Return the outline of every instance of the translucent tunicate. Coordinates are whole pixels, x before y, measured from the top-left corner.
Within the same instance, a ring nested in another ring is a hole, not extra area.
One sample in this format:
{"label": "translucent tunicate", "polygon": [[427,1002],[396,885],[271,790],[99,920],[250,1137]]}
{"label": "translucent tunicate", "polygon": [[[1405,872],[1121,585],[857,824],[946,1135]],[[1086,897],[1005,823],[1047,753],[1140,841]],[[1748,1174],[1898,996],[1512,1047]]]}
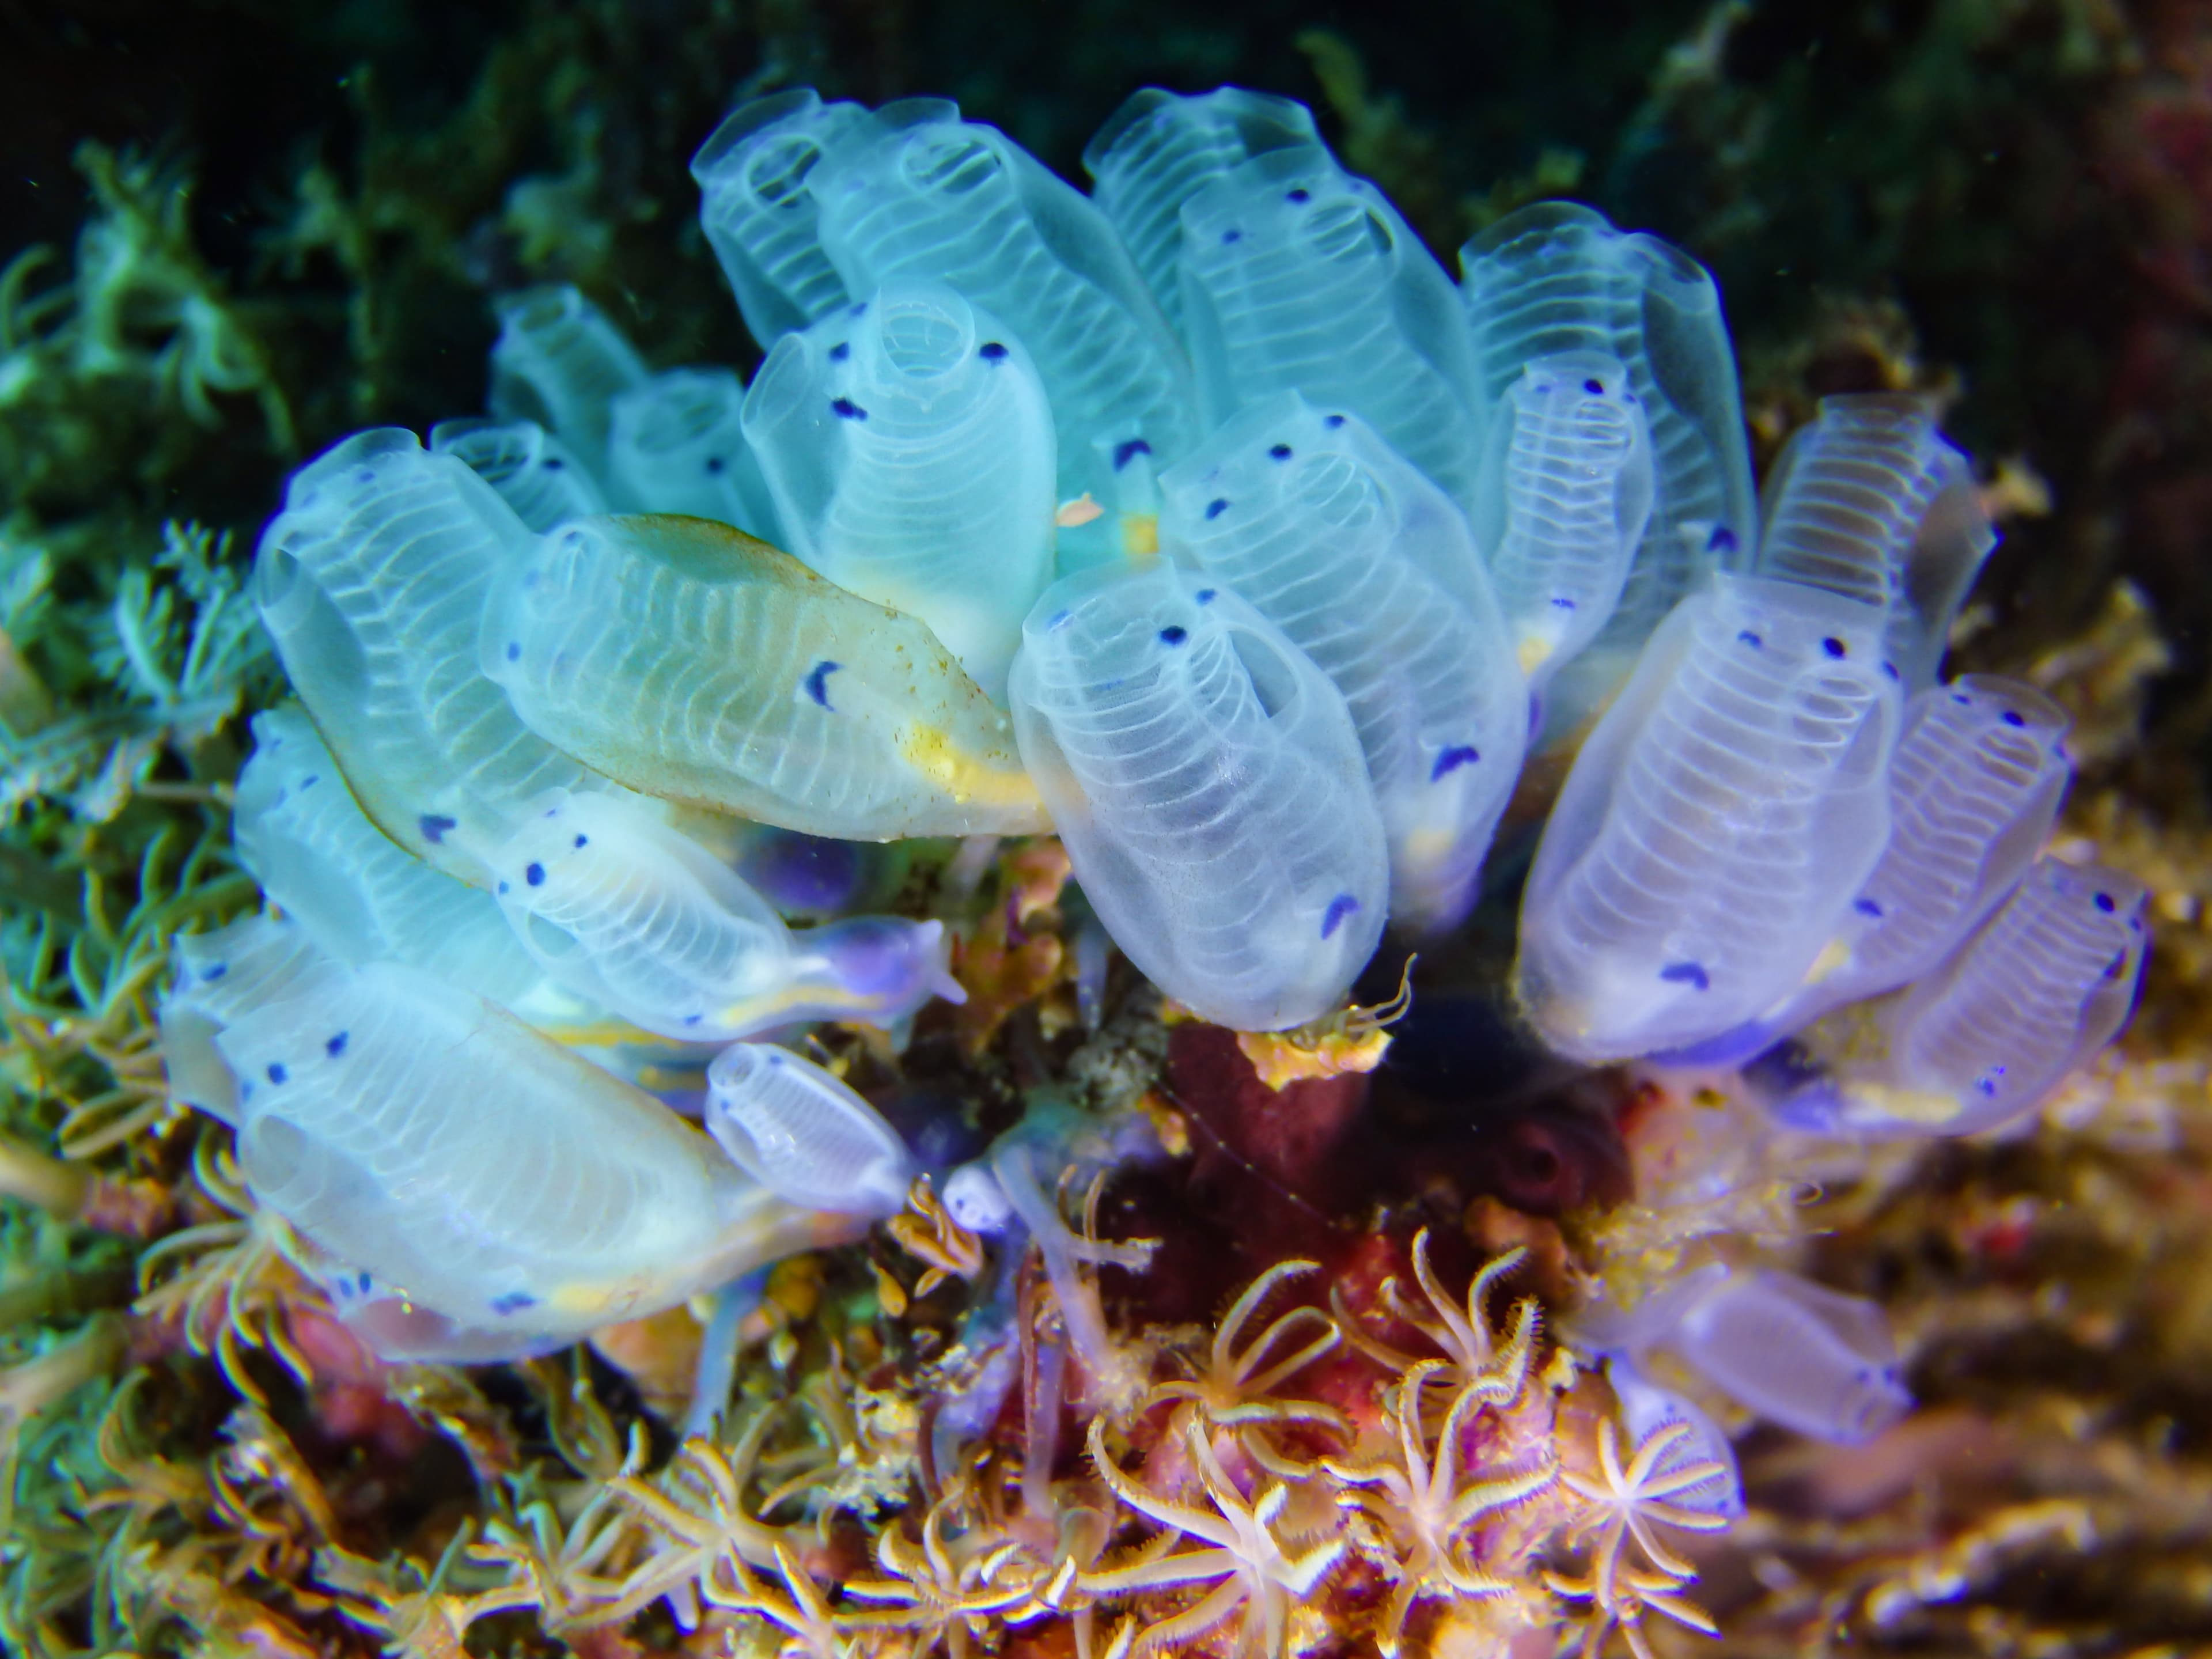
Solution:
{"label": "translucent tunicate", "polygon": [[866,1099],[819,1066],[772,1045],[737,1043],[720,1054],[708,1067],[708,1129],[739,1166],[783,1198],[809,1207],[878,1218],[902,1209],[917,1169],[902,1139]]}
{"label": "translucent tunicate", "polygon": [[641,357],[605,313],[572,286],[535,288],[498,298],[494,307],[501,328],[491,351],[490,411],[501,421],[532,421],[555,434],[603,483],[606,476],[606,443],[612,402],[617,395],[643,383],[649,373]]}
{"label": "translucent tunicate", "polygon": [[732,529],[686,518],[616,517],[569,525],[507,563],[483,611],[481,662],[532,729],[607,775],[653,795],[823,836],[854,840],[1041,830],[1043,807],[1014,752],[1010,725],[921,623],[837,588],[793,559]]}
{"label": "translucent tunicate", "polygon": [[1504,396],[1492,428],[1474,519],[1520,666],[1539,687],[1591,642],[1612,617],[1644,531],[1654,495],[1650,435],[1642,404],[1619,360],[1601,354],[1577,352],[1535,358]]}
{"label": "translucent tunicate", "polygon": [[241,918],[213,933],[181,934],[173,943],[171,977],[157,1007],[160,1048],[171,1098],[235,1125],[238,1118],[238,1083],[214,1047],[213,1038],[231,1022],[253,1009],[296,994],[315,973],[331,971],[331,965],[295,924],[265,914]]}
{"label": "translucent tunicate", "polygon": [[540,534],[566,521],[608,511],[608,502],[599,483],[561,441],[531,420],[504,422],[473,417],[441,422],[430,429],[428,447],[432,453],[453,455],[489,484],[529,530]]}
{"label": "translucent tunicate", "polygon": [[1771,1024],[1777,1031],[1795,1029],[1831,1007],[1892,990],[1929,971],[2016,887],[2051,829],[2072,773],[2062,746],[2069,722],[2063,709],[2030,685],[2001,677],[1971,675],[1912,698],[1890,771],[1891,835],[1881,860],[1844,918],[1844,929],[1814,969],[1814,979]]}
{"label": "translucent tunicate", "polygon": [[1132,94],[1096,133],[1084,152],[1085,167],[1093,180],[1092,198],[1118,234],[1171,325],[1181,330],[1183,321],[1180,271],[1182,210],[1188,200],[1254,155],[1276,149],[1322,144],[1310,111],[1293,100],[1225,86],[1202,94],[1180,95],[1148,87]]}
{"label": "translucent tunicate", "polygon": [[1783,1115],[1805,1127],[1835,1133],[1896,1136],[1965,1134],[1998,1127],[2034,1108],[2072,1069],[2085,1063],[2116,1036],[2133,1010],[2147,949],[2146,890],[2136,880],[2106,868],[2070,866],[2047,857],[2037,862],[1988,923],[1934,973],[1878,1001],[1838,1010],[1805,1033],[1802,1047],[1832,1072],[1783,1103]]}
{"label": "translucent tunicate", "polygon": [[1672,1425],[1681,1424],[1686,1431],[1651,1472],[1657,1481],[1703,1462],[1716,1465],[1718,1472],[1669,1496],[1668,1502],[1729,1522],[1744,1514],[1741,1473],[1731,1443],[1706,1412],[1684,1395],[1653,1383],[1626,1357],[1613,1356],[1606,1366],[1607,1376],[1620,1404],[1622,1424],[1631,1445],[1640,1447]]}
{"label": "translucent tunicate", "polygon": [[1815,1438],[1850,1445],[1869,1440],[1905,1415],[1913,1402],[1903,1385],[1896,1344],[1880,1305],[1784,1273],[1768,1269],[1733,1274],[1689,1305],[1668,1334],[1668,1346],[1716,1386],[1764,1419]]}
{"label": "translucent tunicate", "polygon": [[1705,1042],[1767,1011],[1777,989],[1802,981],[1878,860],[1889,829],[1886,773],[1899,722],[1898,688],[1880,665],[1883,613],[1808,586],[1725,576],[1681,606],[1649,644],[1633,678],[1584,744],[1550,818],[1524,893],[1516,988],[1538,1030],[1553,1047],[1580,1060],[1609,1060]]}
{"label": "translucent tunicate", "polygon": [[612,404],[609,441],[609,482],[611,493],[624,511],[687,514],[726,523],[772,543],[780,539],[780,528],[766,482],[742,429],[740,413],[746,389],[733,371],[712,368],[675,369],[657,375],[618,396]]}
{"label": "translucent tunicate", "polygon": [[239,860],[324,954],[355,966],[380,959],[405,962],[514,1010],[541,988],[544,975],[514,937],[494,898],[438,871],[401,848],[368,819],[306,714],[288,706],[254,717],[255,748],[238,779],[234,829]]}
{"label": "translucent tunicate", "polygon": [[996,319],[941,284],[896,279],[877,290],[858,316],[844,311],[777,343],[744,401],[744,428],[765,469],[793,556],[847,590],[920,618],[992,698],[1000,701],[1024,616],[1052,574],[1056,455],[1052,411],[1028,352]]}
{"label": "translucent tunicate", "polygon": [[240,1165],[255,1195],[317,1247],[422,1307],[524,1350],[657,1310],[767,1261],[850,1236],[850,1221],[794,1207],[744,1176],[706,1138],[642,1091],[615,1079],[488,1003],[400,964],[380,963],[318,981],[310,992],[258,1007],[230,1024],[215,1041],[241,1085]]}
{"label": "translucent tunicate", "polygon": [[1755,560],[1744,566],[1766,576],[1803,583],[1886,609],[1891,617],[1886,652],[1909,690],[1917,691],[1934,680],[1954,614],[1996,539],[1964,457],[1937,433],[1924,398],[1902,394],[1874,393],[1825,398],[1816,422],[1795,434],[1765,480],[1766,514]]}
{"label": "translucent tunicate", "polygon": [[823,241],[851,295],[867,295],[897,276],[941,282],[989,313],[1025,345],[1048,391],[1058,440],[1058,494],[1066,500],[1087,492],[1109,507],[1120,500],[1115,477],[1140,454],[1170,461],[1195,440],[1197,425],[1188,371],[1180,346],[1127,253],[1097,208],[994,127],[960,120],[957,106],[939,100],[911,100],[889,106],[831,158],[817,187]]}
{"label": "translucent tunicate", "polygon": [[862,106],[843,101],[824,104],[812,88],[798,88],[751,100],[732,111],[692,158],[690,168],[702,191],[701,222],[754,338],[766,349],[787,331],[800,328],[846,304],[848,297],[819,240],[814,189],[823,155],[870,118]]}
{"label": "translucent tunicate", "polygon": [[812,1018],[843,1018],[887,1024],[906,1016],[948,983],[942,965],[942,924],[880,918],[873,950],[855,951],[848,939],[857,922],[793,939],[769,904],[723,863],[635,804],[615,797],[554,791],[537,803],[517,833],[490,856],[495,893],[519,936],[547,972],[590,1000],[664,1036],[689,1041],[725,1041]]}
{"label": "translucent tunicate", "polygon": [[349,436],[292,474],[283,509],[263,532],[255,574],[256,601],[291,680],[362,807],[392,840],[450,874],[482,884],[481,850],[513,833],[521,807],[549,787],[588,787],[585,769],[529,731],[477,664],[477,630],[496,565],[523,555],[535,539],[493,489],[453,456],[428,454],[408,431],[384,428]]}
{"label": "translucent tunicate", "polygon": [[1331,678],[1351,711],[1389,842],[1392,919],[1425,931],[1455,923],[1472,907],[1480,863],[1517,777],[1528,724],[1528,692],[1464,518],[1446,495],[1356,416],[1317,410],[1291,392],[1252,404],[1161,479],[1163,548],[1173,557],[1227,585],[1273,623]]}
{"label": "translucent tunicate", "polygon": [[1654,502],[1621,596],[1605,629],[1548,689],[1547,728],[1569,731],[1608,699],[1659,622],[1716,567],[1748,555],[1757,534],[1753,478],[1735,362],[1717,285],[1701,266],[1656,237],[1618,232],[1598,211],[1576,203],[1544,201],[1505,216],[1462,249],[1462,284],[1485,410],[1495,408],[1534,359],[1563,353],[1595,351],[1620,361],[1646,416],[1653,461]]}
{"label": "translucent tunicate", "polygon": [[1158,563],[1082,572],[1050,587],[1028,618],[1010,690],[1022,757],[1048,805],[1084,892],[1123,951],[1158,986],[1211,1021],[1245,1030],[1283,1030],[1334,1010],[1376,946],[1388,904],[1389,853],[1355,730],[1340,693],[1288,637],[1218,580]]}
{"label": "translucent tunicate", "polygon": [[1285,390],[1359,416],[1464,507],[1473,502],[1486,416],[1464,313],[1449,278],[1379,190],[1343,172],[1326,152],[1304,146],[1259,154],[1194,198],[1182,210],[1182,277],[1185,321],[1206,417],[1217,425],[1251,401]]}

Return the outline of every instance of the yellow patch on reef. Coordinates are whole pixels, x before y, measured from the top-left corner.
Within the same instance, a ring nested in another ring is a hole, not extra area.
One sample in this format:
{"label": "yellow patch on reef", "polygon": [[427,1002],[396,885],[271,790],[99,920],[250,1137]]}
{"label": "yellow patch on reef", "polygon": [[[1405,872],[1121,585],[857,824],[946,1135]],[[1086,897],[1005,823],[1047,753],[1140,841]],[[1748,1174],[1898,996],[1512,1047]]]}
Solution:
{"label": "yellow patch on reef", "polygon": [[998,899],[957,948],[953,972],[969,996],[954,1014],[955,1026],[969,1054],[981,1054],[1003,1023],[1017,1008],[1046,995],[1066,977],[1066,963],[1056,908],[1072,867],[1059,840],[1047,837],[1023,846],[1000,860]]}
{"label": "yellow patch on reef", "polygon": [[1042,817],[1042,802],[1027,774],[1018,766],[994,763],[963,751],[944,730],[917,721],[908,721],[900,729],[898,746],[902,757],[957,804],[1032,807]]}
{"label": "yellow patch on reef", "polygon": [[1157,556],[1159,551],[1158,521],[1157,514],[1124,514],[1120,520],[1121,538],[1125,555],[1134,559]]}
{"label": "yellow patch on reef", "polygon": [[1236,1033],[1237,1045],[1263,1083],[1277,1091],[1295,1082],[1372,1071],[1382,1060],[1391,1040],[1387,1030],[1371,1029],[1353,1032],[1333,1032],[1316,1039],[1302,1039],[1300,1033]]}

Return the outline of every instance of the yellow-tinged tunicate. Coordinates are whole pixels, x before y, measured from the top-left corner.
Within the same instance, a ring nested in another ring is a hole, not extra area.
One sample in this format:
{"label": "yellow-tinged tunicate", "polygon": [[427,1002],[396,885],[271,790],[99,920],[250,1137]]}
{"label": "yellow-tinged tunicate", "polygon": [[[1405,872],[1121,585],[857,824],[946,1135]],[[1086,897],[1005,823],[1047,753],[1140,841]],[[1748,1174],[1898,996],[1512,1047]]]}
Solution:
{"label": "yellow-tinged tunicate", "polygon": [[678,516],[597,517],[562,527],[505,565],[494,586],[481,631],[482,663],[533,732],[605,775],[656,796],[825,836],[852,840],[1037,831],[1048,826],[1044,808],[1018,759],[1010,725],[920,621],[845,592],[778,550],[720,524]]}

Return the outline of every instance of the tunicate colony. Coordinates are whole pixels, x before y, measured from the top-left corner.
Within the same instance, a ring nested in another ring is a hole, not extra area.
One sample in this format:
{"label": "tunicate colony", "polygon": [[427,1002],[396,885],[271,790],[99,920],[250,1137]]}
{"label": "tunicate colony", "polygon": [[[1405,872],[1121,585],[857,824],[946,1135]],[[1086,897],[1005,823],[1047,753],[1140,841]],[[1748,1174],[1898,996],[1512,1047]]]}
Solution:
{"label": "tunicate colony", "polygon": [[[1832,397],[1754,499],[1730,347],[1711,278],[1677,251],[1565,203],[1526,208],[1469,243],[1455,283],[1376,189],[1343,170],[1297,104],[1231,89],[1133,97],[1086,152],[1091,197],[944,101],[867,109],[789,92],[739,107],[695,158],[704,229],[766,358],[750,384],[714,366],[658,373],[573,289],[502,299],[488,417],[354,434],[296,471],[259,547],[257,598],[300,702],[261,715],[237,799],[237,848],[276,909],[181,943],[161,1021],[177,1096],[234,1124],[245,1176],[385,1352],[481,1357],[540,1349],[670,1304],[897,1210],[921,1163],[866,1098],[776,1038],[825,1018],[900,1030],[933,997],[960,1000],[943,921],[843,914],[855,877],[778,880],[775,847],[1057,832],[1103,933],[1167,994],[1220,1024],[1282,1031],[1337,1012],[1389,925],[1428,938],[1467,918],[1527,753],[1576,754],[1526,880],[1515,990],[1535,1031],[1576,1060],[1735,1066],[1784,1123],[1833,1135],[1962,1134],[2016,1118],[2115,1033],[2130,1009],[2147,942],[2141,886],[2043,850],[2069,776],[2061,712],[2026,684],[1938,673],[1951,619],[1993,542],[1965,461],[1909,396]],[[1850,1299],[1775,1274],[1689,1285],[1593,1334],[1632,1417],[1695,1416],[1639,1369],[1663,1346],[1757,1411],[1833,1438],[1869,1433],[1901,1407],[1891,1352]],[[1066,1246],[1030,1197],[1052,1135],[1035,1124],[946,1182],[960,1214]],[[643,1054],[705,1067],[704,1134],[672,1109]]]}

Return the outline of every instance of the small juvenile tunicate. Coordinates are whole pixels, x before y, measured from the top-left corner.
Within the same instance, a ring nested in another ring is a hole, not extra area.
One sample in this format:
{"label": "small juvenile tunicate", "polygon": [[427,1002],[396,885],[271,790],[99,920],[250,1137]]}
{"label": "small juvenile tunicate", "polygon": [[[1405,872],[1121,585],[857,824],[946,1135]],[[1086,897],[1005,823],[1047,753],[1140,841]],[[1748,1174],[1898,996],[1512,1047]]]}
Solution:
{"label": "small juvenile tunicate", "polygon": [[690,168],[702,191],[700,220],[754,338],[765,349],[785,332],[805,326],[848,303],[848,296],[820,242],[814,191],[823,155],[871,118],[863,106],[845,100],[824,104],[813,88],[797,88],[750,100],[733,109],[694,155]]}
{"label": "small juvenile tunicate", "polygon": [[736,1043],[718,1055],[709,1066],[706,1125],[715,1139],[742,1169],[781,1197],[807,1207],[874,1218],[891,1215],[902,1208],[918,1167],[904,1142],[872,1105],[842,1081],[813,1062],[769,1044]]}
{"label": "small juvenile tunicate", "polygon": [[609,442],[609,491],[623,511],[684,514],[721,521],[773,544],[781,538],[775,507],[758,462],[743,433],[740,413],[746,390],[734,372],[720,368],[684,368],[659,374],[616,397],[611,408]]}
{"label": "small juvenile tunicate", "polygon": [[1561,1053],[1595,1062],[1688,1047],[1716,1037],[1767,1012],[1778,989],[1801,983],[1881,855],[1888,831],[1887,770],[1899,723],[1898,686],[1881,667],[1882,611],[1805,586],[1724,576],[1680,607],[1648,645],[1633,678],[1584,744],[1549,820],[1524,892],[1516,988],[1540,1033]]}
{"label": "small juvenile tunicate", "polygon": [[496,896],[519,936],[545,971],[580,995],[649,1030],[681,1041],[725,1041],[811,1018],[841,1018],[887,1024],[908,1015],[950,982],[942,967],[941,923],[877,918],[873,949],[834,948],[852,939],[859,921],[793,937],[768,902],[726,866],[635,803],[610,796],[556,791],[539,799],[517,833],[489,857]]}
{"label": "small juvenile tunicate", "polygon": [[708,1139],[643,1092],[614,1079],[489,1004],[403,965],[381,963],[318,980],[310,991],[255,1008],[225,1028],[215,1042],[241,1085],[240,1159],[252,1191],[322,1251],[452,1321],[495,1337],[513,1353],[660,1310],[765,1261],[851,1236],[850,1220],[795,1207],[744,1176]]}
{"label": "small juvenile tunicate", "polygon": [[1642,401],[1629,386],[1626,369],[1618,360],[1599,353],[1564,353],[1533,360],[1500,402],[1476,499],[1474,522],[1520,666],[1539,687],[1591,642],[1612,617],[1643,536],[1654,496],[1650,442]]}
{"label": "small juvenile tunicate", "polygon": [[551,432],[604,483],[606,476],[606,442],[613,399],[645,381],[649,373],[641,356],[602,311],[572,286],[553,286],[522,290],[494,301],[501,330],[491,353],[490,411],[500,421],[532,421]]}
{"label": "small juvenile tunicate", "polygon": [[499,422],[472,417],[441,422],[429,430],[428,447],[432,453],[453,455],[491,486],[529,530],[539,534],[570,520],[607,512],[609,504],[598,482],[562,441],[532,421]]}
{"label": "small juvenile tunicate", "polygon": [[732,529],[685,517],[614,517],[571,524],[507,562],[483,612],[481,666],[534,732],[610,777],[652,795],[822,836],[854,840],[1038,830],[1046,825],[1042,806],[1015,752],[1010,724],[921,623],[839,589],[793,559]]}
{"label": "small juvenile tunicate", "polygon": [[1334,1010],[1376,948],[1388,907],[1388,848],[1353,724],[1337,688],[1281,631],[1218,580],[1158,562],[1081,572],[1050,587],[1029,617],[1010,691],[1022,757],[1048,805],[1085,895],[1131,960],[1163,989],[1211,1021],[1243,1030],[1285,1030]]}
{"label": "small juvenile tunicate", "polygon": [[1430,931],[1455,924],[1472,908],[1483,857],[1518,775],[1528,723],[1528,692],[1465,520],[1449,497],[1356,416],[1316,409],[1292,392],[1254,403],[1161,479],[1163,548],[1173,557],[1246,599],[1329,676],[1350,708],[1389,842],[1392,919],[1407,927]]}
{"label": "small juvenile tunicate", "polygon": [[1292,99],[1225,86],[1201,94],[1180,95],[1148,87],[1131,95],[1096,133],[1084,152],[1084,164],[1093,180],[1092,198],[1118,234],[1171,325],[1180,330],[1183,324],[1180,270],[1182,208],[1193,197],[1256,154],[1296,147],[1322,148],[1311,112]]}
{"label": "small juvenile tunicate", "polygon": [[382,428],[349,437],[292,474],[283,510],[263,532],[254,577],[256,601],[289,675],[364,811],[394,842],[454,877],[483,885],[481,852],[513,832],[523,806],[548,788],[591,787],[585,768],[529,731],[477,664],[477,630],[496,567],[526,552],[535,539],[494,489],[454,456],[427,453],[410,431]]}
{"label": "small juvenile tunicate", "polygon": [[1206,418],[1217,426],[1250,402],[1285,390],[1359,416],[1465,508],[1473,501],[1486,416],[1464,313],[1450,279],[1379,190],[1343,171],[1324,150],[1306,146],[1267,151],[1245,161],[1189,201],[1182,210],[1182,279],[1184,317]]}
{"label": "small juvenile tunicate", "polygon": [[1872,393],[1825,398],[1817,421],[1795,433],[1765,482],[1765,514],[1755,559],[1735,565],[1777,579],[1800,582],[1884,608],[1890,617],[1885,654],[1911,692],[1933,683],[1956,611],[1996,540],[1964,456],[1939,435],[1924,399],[1903,394]]}
{"label": "small juvenile tunicate", "polygon": [[746,435],[757,452],[794,557],[846,590],[921,619],[990,697],[1000,702],[1024,617],[1053,574],[1056,454],[1053,415],[1036,368],[1018,339],[989,314],[939,283],[897,279],[876,290],[858,316],[842,311],[779,342],[757,374],[743,407]]}

